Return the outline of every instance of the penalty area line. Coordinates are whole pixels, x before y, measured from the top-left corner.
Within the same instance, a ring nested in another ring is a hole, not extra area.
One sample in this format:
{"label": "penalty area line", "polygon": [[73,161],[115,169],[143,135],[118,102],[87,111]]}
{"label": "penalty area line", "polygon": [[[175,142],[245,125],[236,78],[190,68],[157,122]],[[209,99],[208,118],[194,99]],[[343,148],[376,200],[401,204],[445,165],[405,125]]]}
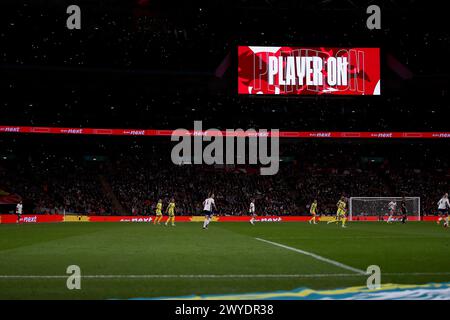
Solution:
{"label": "penalty area line", "polygon": [[361,275],[367,275],[366,271],[349,266],[334,260],[329,259],[316,254],[299,249],[274,242],[260,238],[254,238],[259,241],[260,241],[276,246],[292,251],[314,258],[317,260],[331,264],[341,268],[344,269],[348,270]]}

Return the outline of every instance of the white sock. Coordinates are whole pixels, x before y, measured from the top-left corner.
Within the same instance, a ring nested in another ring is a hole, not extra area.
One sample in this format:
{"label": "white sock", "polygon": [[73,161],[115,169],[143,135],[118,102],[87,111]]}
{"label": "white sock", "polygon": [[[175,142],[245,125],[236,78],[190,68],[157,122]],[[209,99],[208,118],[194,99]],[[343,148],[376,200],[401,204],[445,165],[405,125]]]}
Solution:
{"label": "white sock", "polygon": [[208,218],[205,218],[203,226],[204,229],[208,224]]}

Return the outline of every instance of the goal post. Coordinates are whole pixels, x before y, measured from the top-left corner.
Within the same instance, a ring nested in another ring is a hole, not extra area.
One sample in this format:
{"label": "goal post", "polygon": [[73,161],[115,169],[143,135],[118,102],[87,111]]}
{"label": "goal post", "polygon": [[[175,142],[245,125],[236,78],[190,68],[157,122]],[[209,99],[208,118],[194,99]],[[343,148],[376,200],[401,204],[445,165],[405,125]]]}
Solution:
{"label": "goal post", "polygon": [[415,220],[420,221],[421,210],[420,205],[420,197],[350,197],[349,202],[349,219],[354,220],[360,217],[381,217],[389,214],[389,204],[392,200],[397,203],[396,210],[396,215],[400,215],[401,203],[404,199],[406,205],[407,215]]}

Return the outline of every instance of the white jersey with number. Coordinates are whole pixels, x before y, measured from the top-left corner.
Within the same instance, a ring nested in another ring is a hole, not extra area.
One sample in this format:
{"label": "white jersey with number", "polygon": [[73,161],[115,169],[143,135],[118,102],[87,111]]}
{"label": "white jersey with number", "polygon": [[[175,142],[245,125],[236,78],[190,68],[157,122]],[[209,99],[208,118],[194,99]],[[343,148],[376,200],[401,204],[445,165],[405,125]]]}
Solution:
{"label": "white jersey with number", "polygon": [[449,199],[444,197],[440,199],[438,203],[438,209],[442,210],[446,210],[446,209],[450,208],[450,206]]}
{"label": "white jersey with number", "polygon": [[250,204],[249,212],[252,214],[256,213],[255,212],[255,205],[252,201]]}
{"label": "white jersey with number", "polygon": [[19,203],[18,205],[17,203],[16,209],[16,213],[18,214],[22,214],[23,206],[23,205]]}
{"label": "white jersey with number", "polygon": [[203,202],[204,206],[204,209],[202,210],[207,211],[212,211],[212,207],[214,204],[214,199],[212,198],[208,198]]}

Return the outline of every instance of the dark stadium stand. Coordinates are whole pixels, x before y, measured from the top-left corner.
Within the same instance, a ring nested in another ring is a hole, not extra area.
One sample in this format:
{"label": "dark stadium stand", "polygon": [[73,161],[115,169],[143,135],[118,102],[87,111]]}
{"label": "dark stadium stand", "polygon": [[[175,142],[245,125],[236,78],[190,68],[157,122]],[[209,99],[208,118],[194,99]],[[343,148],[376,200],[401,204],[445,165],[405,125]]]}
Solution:
{"label": "dark stadium stand", "polygon": [[[320,140],[283,140],[280,149],[282,162],[279,173],[273,176],[261,176],[254,166],[222,166],[174,165],[169,156],[172,145],[163,138],[103,137],[71,137],[57,136],[47,137],[7,134],[0,140],[6,151],[0,152],[0,189],[20,195],[25,201],[25,210],[36,213],[68,213],[136,215],[153,214],[156,202],[160,197],[166,202],[173,196],[176,200],[179,215],[201,215],[201,203],[210,191],[215,193],[220,214],[238,215],[247,214],[248,204],[251,198],[255,196],[258,213],[264,215],[308,215],[307,207],[315,197],[319,202],[319,212],[326,214],[334,214],[336,201],[343,194],[348,197],[353,196],[421,196],[423,214],[436,214],[436,202],[449,185],[449,159],[440,152],[447,145],[446,141],[420,141]],[[0,206],[1,210],[12,210],[9,206]]]}
{"label": "dark stadium stand", "polygon": [[[351,1],[322,1],[312,5],[302,1],[220,1],[200,1],[195,5],[171,5],[171,1],[82,1],[82,7],[89,13],[84,15],[82,29],[77,33],[58,26],[65,24],[65,8],[70,1],[24,2],[4,0],[0,14],[0,67],[4,76],[0,77],[0,125],[23,126],[49,126],[83,128],[192,129],[194,120],[201,120],[208,128],[262,128],[292,131],[448,131],[449,110],[448,105],[448,64],[435,62],[449,55],[450,44],[443,10],[409,0],[408,14],[400,15],[397,1],[387,1],[383,7],[383,23],[402,26],[363,33],[357,26],[364,23],[366,3]],[[26,203],[25,209],[41,213],[61,211],[107,214],[149,213],[157,198],[175,196],[182,214],[199,213],[200,202],[209,190],[215,190],[221,214],[244,214],[250,196],[257,197],[257,208],[264,214],[307,214],[306,206],[315,197],[320,197],[319,210],[329,213],[340,195],[410,195],[423,197],[427,214],[435,209],[434,203],[447,186],[439,184],[448,175],[448,159],[442,153],[445,141],[433,143],[419,140],[397,143],[354,142],[347,148],[345,143],[324,142],[282,141],[281,151],[294,160],[283,161],[280,174],[269,178],[208,167],[176,167],[170,162],[167,141],[156,138],[146,140],[122,137],[99,139],[87,137],[65,140],[59,137],[35,138],[2,133],[1,187],[21,195]],[[369,97],[266,97],[237,95],[236,46],[241,45],[325,45],[332,46],[368,46],[381,48],[382,95]],[[434,18],[423,30],[416,25],[422,14],[431,14]],[[85,155],[104,155],[104,160],[91,161],[82,160]],[[371,164],[367,157],[383,158],[382,163]],[[299,10],[309,19],[296,19]],[[400,159],[398,146],[406,150]]]}

